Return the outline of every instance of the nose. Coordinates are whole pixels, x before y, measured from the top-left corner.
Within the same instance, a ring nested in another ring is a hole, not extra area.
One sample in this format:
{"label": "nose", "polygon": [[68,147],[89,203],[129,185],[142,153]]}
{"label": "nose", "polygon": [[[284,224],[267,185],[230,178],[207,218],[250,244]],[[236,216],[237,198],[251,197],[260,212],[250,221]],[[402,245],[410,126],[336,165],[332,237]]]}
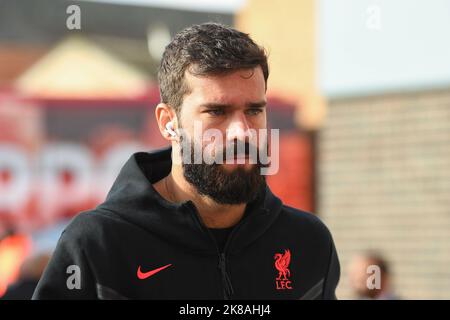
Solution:
{"label": "nose", "polygon": [[230,141],[236,140],[241,141],[248,141],[252,138],[252,134],[250,129],[245,115],[243,114],[237,114],[231,119],[227,128],[227,140]]}

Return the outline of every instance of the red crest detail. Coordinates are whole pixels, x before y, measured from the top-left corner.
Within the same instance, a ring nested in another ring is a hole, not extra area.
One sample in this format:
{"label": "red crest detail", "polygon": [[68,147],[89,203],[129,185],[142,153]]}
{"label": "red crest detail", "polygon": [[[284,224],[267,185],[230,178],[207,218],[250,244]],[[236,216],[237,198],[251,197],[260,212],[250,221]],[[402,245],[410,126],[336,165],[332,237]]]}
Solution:
{"label": "red crest detail", "polygon": [[278,276],[276,278],[276,286],[277,290],[292,289],[291,282],[289,279],[290,275],[289,265],[291,260],[291,253],[289,249],[285,249],[284,254],[278,253],[276,253],[274,257],[275,261],[275,268],[276,268],[278,272]]}

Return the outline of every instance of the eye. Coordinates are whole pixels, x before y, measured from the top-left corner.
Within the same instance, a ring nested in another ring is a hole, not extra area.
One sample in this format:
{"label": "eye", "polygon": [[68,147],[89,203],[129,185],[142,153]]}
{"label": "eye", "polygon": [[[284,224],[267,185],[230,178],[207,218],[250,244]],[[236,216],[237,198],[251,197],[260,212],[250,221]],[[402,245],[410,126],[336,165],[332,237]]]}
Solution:
{"label": "eye", "polygon": [[222,109],[210,109],[205,112],[212,116],[219,116],[224,114],[224,110]]}
{"label": "eye", "polygon": [[251,108],[247,110],[246,109],[246,114],[249,115],[257,115],[261,113],[262,113],[262,108]]}

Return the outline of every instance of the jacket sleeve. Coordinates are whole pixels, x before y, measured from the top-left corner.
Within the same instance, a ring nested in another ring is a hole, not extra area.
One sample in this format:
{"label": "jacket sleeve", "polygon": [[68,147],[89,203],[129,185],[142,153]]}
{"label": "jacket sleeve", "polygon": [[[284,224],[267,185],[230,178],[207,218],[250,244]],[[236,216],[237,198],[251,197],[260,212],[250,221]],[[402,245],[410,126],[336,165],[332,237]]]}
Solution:
{"label": "jacket sleeve", "polygon": [[88,260],[84,253],[81,238],[69,227],[63,233],[51,258],[34,292],[32,299],[97,299],[95,288],[95,280],[90,269]]}
{"label": "jacket sleeve", "polygon": [[323,299],[328,300],[337,300],[335,292],[337,286],[340,278],[340,266],[339,261],[334,242],[330,233],[330,255],[329,262],[323,288]]}

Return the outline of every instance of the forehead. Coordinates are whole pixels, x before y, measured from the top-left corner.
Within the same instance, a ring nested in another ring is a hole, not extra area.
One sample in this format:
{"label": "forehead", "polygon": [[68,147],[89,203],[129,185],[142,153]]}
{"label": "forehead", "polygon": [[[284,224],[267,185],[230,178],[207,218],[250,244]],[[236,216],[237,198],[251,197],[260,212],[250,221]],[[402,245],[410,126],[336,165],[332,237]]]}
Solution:
{"label": "forehead", "polygon": [[186,71],[185,78],[189,87],[190,91],[184,98],[183,104],[199,104],[207,102],[223,103],[224,104],[237,105],[264,100],[266,91],[266,87],[263,73],[261,67],[259,66],[253,69],[242,69],[219,75],[196,76]]}

